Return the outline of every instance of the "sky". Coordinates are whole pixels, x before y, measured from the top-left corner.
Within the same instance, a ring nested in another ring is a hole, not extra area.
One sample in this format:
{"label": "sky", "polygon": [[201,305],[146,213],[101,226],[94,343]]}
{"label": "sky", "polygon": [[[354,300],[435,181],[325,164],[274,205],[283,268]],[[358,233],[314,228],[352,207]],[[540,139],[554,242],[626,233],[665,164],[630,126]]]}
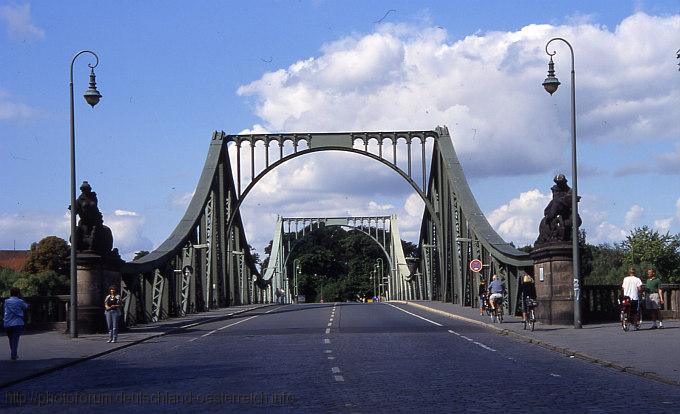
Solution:
{"label": "sky", "polygon": [[[97,85],[104,98],[92,109],[80,97],[87,87],[90,57],[81,55],[74,67],[78,183],[86,179],[97,193],[105,224],[112,228],[116,246],[127,259],[139,250],[152,250],[168,237],[184,213],[202,170],[213,129],[229,133],[427,130],[446,124],[474,195],[491,224],[504,239],[523,246],[534,242],[555,174],[564,173],[571,182],[570,57],[567,45],[553,41],[556,74],[563,84],[552,97],[540,86],[547,73],[546,41],[556,36],[568,40],[574,48],[580,208],[589,243],[620,243],[632,229],[645,225],[670,234],[680,233],[680,74],[675,52],[680,48],[680,1],[552,1],[549,7],[543,1],[221,1],[69,2],[0,0],[0,166],[0,249],[25,249],[48,234],[69,238],[69,65],[75,53],[86,48],[98,53]],[[405,181],[386,166],[361,155],[323,152],[296,158],[269,173],[244,200],[242,211],[248,242],[261,252],[273,234],[277,216],[397,215],[402,237],[416,243],[424,204]]]}

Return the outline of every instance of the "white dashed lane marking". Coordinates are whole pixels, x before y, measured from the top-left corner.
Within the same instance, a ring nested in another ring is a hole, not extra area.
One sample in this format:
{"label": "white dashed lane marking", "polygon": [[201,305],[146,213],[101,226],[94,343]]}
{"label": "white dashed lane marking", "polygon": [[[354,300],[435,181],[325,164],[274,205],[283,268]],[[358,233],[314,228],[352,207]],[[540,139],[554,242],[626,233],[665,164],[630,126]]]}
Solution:
{"label": "white dashed lane marking", "polygon": [[332,373],[335,374],[339,374],[340,372],[340,368],[338,367],[332,367],[331,370]]}
{"label": "white dashed lane marking", "polygon": [[341,375],[334,375],[335,380],[338,382],[344,382],[344,377]]}
{"label": "white dashed lane marking", "polygon": [[330,339],[324,339],[324,344],[329,344],[331,343]]}
{"label": "white dashed lane marking", "polygon": [[326,334],[329,334],[330,332],[330,328],[327,328],[325,331]]}

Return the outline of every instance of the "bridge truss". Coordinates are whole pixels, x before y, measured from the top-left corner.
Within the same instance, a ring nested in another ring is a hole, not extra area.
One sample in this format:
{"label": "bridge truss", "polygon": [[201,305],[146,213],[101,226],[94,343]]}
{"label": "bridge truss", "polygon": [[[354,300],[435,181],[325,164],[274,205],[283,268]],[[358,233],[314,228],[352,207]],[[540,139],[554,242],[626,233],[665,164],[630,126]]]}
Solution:
{"label": "bridge truss", "polygon": [[294,271],[290,258],[298,242],[307,234],[322,227],[330,227],[335,226],[355,229],[367,235],[381,248],[386,260],[388,275],[386,279],[386,294],[388,299],[415,299],[415,285],[412,281],[412,274],[409,269],[402,245],[396,215],[388,216],[328,217],[300,217],[292,218],[278,217],[272,243],[272,248],[267,268],[263,276],[263,282],[270,286],[269,294],[279,288],[286,292],[285,299],[288,302],[292,301],[293,291],[291,284],[291,276]]}
{"label": "bridge truss", "polygon": [[[217,307],[271,300],[271,290],[285,285],[285,254],[281,254],[281,272],[273,276],[275,265],[262,276],[256,267],[243,228],[239,207],[258,182],[269,172],[294,158],[319,151],[344,151],[368,157],[389,167],[409,183],[425,204],[419,239],[419,251],[414,271],[404,275],[401,269],[391,271],[392,299],[424,299],[444,301],[475,307],[478,280],[497,273],[504,280],[509,292],[509,310],[516,310],[519,278],[524,271],[531,272],[533,264],[528,255],[507,243],[495,232],[481,211],[469,187],[446,127],[438,127],[432,131],[365,132],[227,135],[223,132],[214,132],[205,165],[195,192],[184,216],[168,239],[148,255],[125,265],[123,291],[128,323],[145,322]],[[472,258],[481,259],[486,265],[480,274],[472,273],[467,266]],[[281,218],[276,231],[284,224]]]}

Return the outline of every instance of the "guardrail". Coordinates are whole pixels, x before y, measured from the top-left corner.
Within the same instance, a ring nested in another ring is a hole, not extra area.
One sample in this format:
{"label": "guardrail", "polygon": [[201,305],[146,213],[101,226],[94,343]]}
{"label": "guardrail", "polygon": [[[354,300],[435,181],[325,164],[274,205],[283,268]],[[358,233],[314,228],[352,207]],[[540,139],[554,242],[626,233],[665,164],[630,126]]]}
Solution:
{"label": "guardrail", "polygon": [[[25,326],[27,330],[66,330],[66,325],[68,318],[68,311],[69,295],[59,295],[46,297],[40,296],[22,298],[29,304],[29,308],[25,313]],[[4,302],[6,298],[0,298],[0,307],[4,310]]]}
{"label": "guardrail", "polygon": [[[621,292],[621,285],[583,285],[581,291],[582,311],[584,322],[590,323],[595,322],[615,321],[619,319],[619,314],[618,299]],[[662,317],[666,319],[680,319],[680,284],[661,284],[661,288],[663,292],[664,304],[661,313]]]}

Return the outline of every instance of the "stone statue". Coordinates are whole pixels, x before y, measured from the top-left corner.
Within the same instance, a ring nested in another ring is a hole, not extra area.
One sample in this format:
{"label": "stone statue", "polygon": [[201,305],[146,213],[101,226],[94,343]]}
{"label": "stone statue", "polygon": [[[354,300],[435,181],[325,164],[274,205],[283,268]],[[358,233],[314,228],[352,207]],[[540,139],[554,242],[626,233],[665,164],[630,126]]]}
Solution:
{"label": "stone statue", "polygon": [[[552,193],[552,199],[544,211],[544,217],[541,222],[539,228],[539,235],[535,243],[536,246],[550,243],[569,242],[572,240],[572,193],[571,189],[567,184],[567,180],[563,174],[558,174],[554,179],[555,185],[551,187]],[[577,227],[581,225],[581,218],[577,215]],[[580,201],[580,196],[576,201]]]}
{"label": "stone statue", "polygon": [[111,230],[103,224],[103,217],[98,208],[98,203],[97,196],[87,181],[84,181],[80,187],[81,193],[76,202],[75,213],[80,217],[76,231],[76,247],[78,252],[93,252],[106,257],[112,253],[113,242],[113,238]]}

